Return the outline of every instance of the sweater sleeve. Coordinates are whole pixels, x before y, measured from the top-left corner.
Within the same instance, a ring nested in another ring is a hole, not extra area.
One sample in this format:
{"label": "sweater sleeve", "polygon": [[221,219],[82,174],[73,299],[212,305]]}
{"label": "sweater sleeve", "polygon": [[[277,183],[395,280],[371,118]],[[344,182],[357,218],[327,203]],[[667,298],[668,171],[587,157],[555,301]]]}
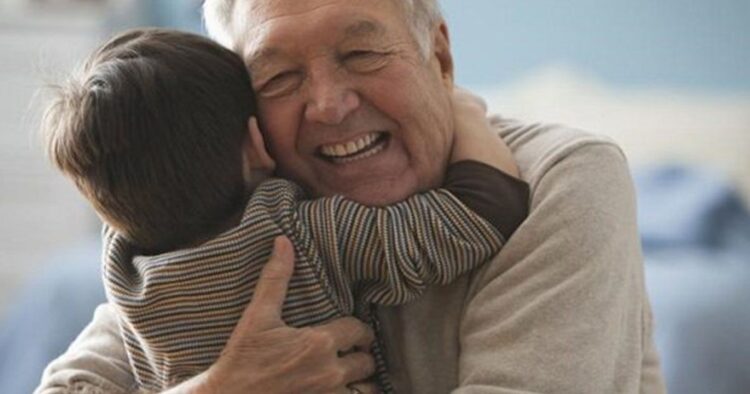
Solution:
{"label": "sweater sleeve", "polygon": [[[508,230],[509,236],[525,214],[528,190],[522,183],[514,184],[515,189],[505,192],[502,201],[513,201],[510,207],[483,209],[482,204],[492,193],[509,185],[507,176],[497,171],[490,171],[488,167],[475,172],[464,162],[463,171],[457,171],[454,165],[449,187],[416,195],[400,203],[386,207],[368,207],[340,197],[327,198],[300,203],[298,211],[299,222],[306,226],[319,255],[325,263],[324,267],[338,296],[347,304],[347,293],[355,292],[362,301],[388,305],[404,304],[420,295],[428,285],[450,283],[461,275],[487,261],[499,251],[505,240],[502,230]],[[508,215],[514,219],[499,225],[480,216],[479,211],[494,219],[504,209],[519,211]],[[472,203],[476,211],[471,209],[452,193],[450,188]],[[495,182],[502,186],[488,185]]]}
{"label": "sweater sleeve", "polygon": [[493,225],[503,236],[506,240],[510,238],[523,220],[527,217],[530,193],[528,184],[522,180],[513,177],[493,167],[481,162],[469,160],[465,160],[450,165],[447,170],[443,188],[450,192],[470,209]]}
{"label": "sweater sleeve", "polygon": [[651,349],[651,330],[636,221],[634,190],[622,152],[611,144],[595,143],[580,147],[549,167],[535,184],[530,215],[499,256],[479,270],[466,301],[459,331],[460,354],[458,375],[459,385],[453,394],[474,393],[500,394],[521,393],[660,393],[665,391],[657,375],[648,382],[642,381],[642,359]]}
{"label": "sweater sleeve", "polygon": [[96,309],[93,319],[70,346],[65,353],[48,365],[43,374],[41,381],[34,394],[133,394],[140,393],[130,368],[114,311],[109,304],[102,304]]}

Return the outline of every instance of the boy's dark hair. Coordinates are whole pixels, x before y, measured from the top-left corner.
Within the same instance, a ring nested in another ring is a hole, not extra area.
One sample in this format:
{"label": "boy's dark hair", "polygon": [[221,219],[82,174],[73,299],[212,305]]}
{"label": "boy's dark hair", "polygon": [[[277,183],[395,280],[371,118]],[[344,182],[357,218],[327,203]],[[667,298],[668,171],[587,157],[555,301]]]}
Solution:
{"label": "boy's dark hair", "polygon": [[45,113],[43,123],[48,153],[53,163],[74,181],[105,221],[145,251],[155,253],[182,247],[214,233],[242,206],[247,195],[243,174],[243,143],[247,135],[247,121],[256,111],[250,79],[241,57],[207,38],[194,34],[162,29],[136,29],[117,35],[93,53],[79,72],[57,90],[57,96]]}

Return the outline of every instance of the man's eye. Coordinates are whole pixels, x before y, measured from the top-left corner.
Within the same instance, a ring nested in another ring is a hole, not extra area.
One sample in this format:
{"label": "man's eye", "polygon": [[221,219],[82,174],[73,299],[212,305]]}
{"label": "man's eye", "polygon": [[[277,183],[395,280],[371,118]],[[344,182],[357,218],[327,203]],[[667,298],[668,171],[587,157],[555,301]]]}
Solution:
{"label": "man's eye", "polygon": [[284,95],[292,92],[298,87],[302,80],[301,75],[296,72],[283,72],[271,78],[258,89],[259,94],[264,97],[274,97]]}
{"label": "man's eye", "polygon": [[352,59],[377,55],[380,53],[374,51],[368,50],[353,50],[346,53],[345,56],[348,59]]}
{"label": "man's eye", "polygon": [[349,52],[344,55],[343,60],[346,66],[356,72],[371,72],[376,71],[385,66],[388,58],[387,53],[367,50],[355,50]]}

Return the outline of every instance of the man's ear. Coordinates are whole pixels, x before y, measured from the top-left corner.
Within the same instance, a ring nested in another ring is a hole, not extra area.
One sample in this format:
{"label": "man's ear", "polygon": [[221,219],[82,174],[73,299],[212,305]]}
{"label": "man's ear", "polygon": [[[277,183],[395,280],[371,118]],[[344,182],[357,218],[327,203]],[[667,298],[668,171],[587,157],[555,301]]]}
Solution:
{"label": "man's ear", "polygon": [[244,144],[243,154],[244,154],[246,166],[248,171],[264,171],[270,173],[275,169],[275,162],[270,156],[265,146],[264,141],[257,122],[257,118],[251,117],[248,122],[248,134]]}
{"label": "man's ear", "polygon": [[449,31],[445,20],[441,20],[433,29],[433,53],[437,60],[439,65],[442,79],[448,88],[453,89],[454,73],[454,65],[451,51]]}

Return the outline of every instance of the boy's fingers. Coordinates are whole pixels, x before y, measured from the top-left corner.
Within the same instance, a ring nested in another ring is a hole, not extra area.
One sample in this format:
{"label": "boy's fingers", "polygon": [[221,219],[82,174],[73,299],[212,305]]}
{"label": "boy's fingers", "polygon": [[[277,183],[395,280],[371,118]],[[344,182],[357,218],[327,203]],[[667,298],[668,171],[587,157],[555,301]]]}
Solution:
{"label": "boy's fingers", "polygon": [[372,394],[376,394],[380,393],[375,384],[371,383],[359,383],[355,384],[351,384],[347,386],[347,393],[353,393]]}
{"label": "boy's fingers", "polygon": [[368,351],[375,338],[372,328],[355,318],[351,317],[343,317],[317,327],[316,329],[329,335],[333,340],[336,350],[345,352],[353,348],[362,349]]}
{"label": "boy's fingers", "polygon": [[486,113],[488,109],[486,101],[481,97],[468,90],[463,88],[457,85],[454,89],[454,100],[468,104],[473,105],[480,109],[485,113]]}
{"label": "boy's fingers", "polygon": [[255,289],[253,298],[242,319],[241,324],[261,329],[265,329],[283,324],[281,320],[281,311],[287,292],[289,281],[292,275],[294,266],[294,251],[290,240],[284,236],[279,236],[274,241],[274,247],[271,257],[263,269]]}
{"label": "boy's fingers", "polygon": [[[354,384],[349,382],[361,382],[369,378],[375,373],[376,369],[374,358],[369,354],[362,352],[354,352],[341,357],[340,357],[338,361],[344,376],[343,381],[349,383],[347,387],[352,388],[357,387],[358,389],[367,387],[365,383]],[[363,391],[360,389],[360,393],[371,392],[373,391]]]}

